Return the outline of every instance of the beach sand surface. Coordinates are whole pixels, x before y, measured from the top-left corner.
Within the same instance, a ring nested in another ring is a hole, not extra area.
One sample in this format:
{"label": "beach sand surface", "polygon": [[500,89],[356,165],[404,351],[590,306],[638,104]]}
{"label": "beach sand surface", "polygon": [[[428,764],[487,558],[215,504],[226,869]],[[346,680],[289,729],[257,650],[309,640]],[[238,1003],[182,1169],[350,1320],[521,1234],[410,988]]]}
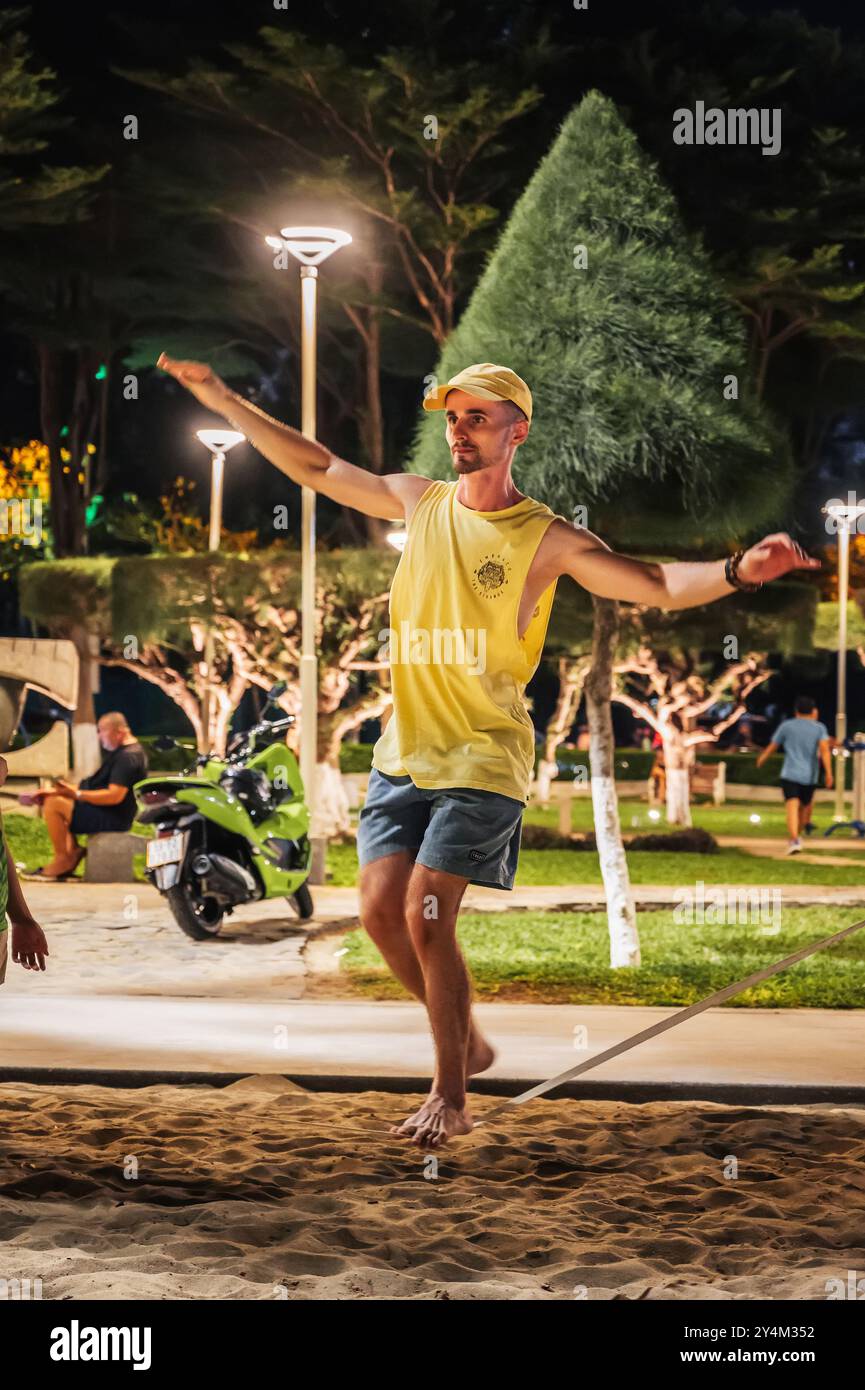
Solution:
{"label": "beach sand surface", "polygon": [[[0,1086],[0,1272],[5,1279],[40,1279],[42,1299],[458,1299],[513,1300],[615,1299],[814,1300],[827,1298],[827,1281],[865,1275],[865,1110],[832,1106],[736,1107],[707,1103],[531,1102],[431,1154],[388,1134],[388,1127],[416,1109],[421,1095],[310,1093],[279,1076],[250,1077],[226,1088],[163,1086],[124,1089],[8,1083]],[[476,1094],[470,1101],[476,1119],[499,1102]]]}

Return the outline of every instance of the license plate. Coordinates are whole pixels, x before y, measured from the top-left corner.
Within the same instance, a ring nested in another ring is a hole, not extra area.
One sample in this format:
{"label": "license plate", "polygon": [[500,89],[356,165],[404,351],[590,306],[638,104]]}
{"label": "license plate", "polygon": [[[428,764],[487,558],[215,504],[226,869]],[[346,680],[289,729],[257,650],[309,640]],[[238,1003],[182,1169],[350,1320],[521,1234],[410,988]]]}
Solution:
{"label": "license plate", "polygon": [[176,833],[168,836],[148,841],[146,853],[146,863],[149,868],[159,867],[166,864],[180,861],[183,856],[183,846],[185,837],[183,833]]}

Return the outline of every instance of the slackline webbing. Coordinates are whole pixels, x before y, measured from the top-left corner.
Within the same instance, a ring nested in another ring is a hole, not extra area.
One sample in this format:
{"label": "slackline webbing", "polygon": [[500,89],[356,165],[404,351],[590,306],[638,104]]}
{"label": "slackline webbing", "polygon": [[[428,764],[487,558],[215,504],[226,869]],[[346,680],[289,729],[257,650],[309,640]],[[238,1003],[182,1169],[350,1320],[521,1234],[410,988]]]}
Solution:
{"label": "slackline webbing", "polygon": [[567,1081],[582,1074],[691,1018],[804,959],[840,941],[865,926],[864,919],[827,938],[802,948],[788,957],[718,991],[707,998],[683,1009],[552,1078],[506,1100],[474,1122],[474,1128],[478,1128],[509,1108],[525,1103],[550,1091]]}

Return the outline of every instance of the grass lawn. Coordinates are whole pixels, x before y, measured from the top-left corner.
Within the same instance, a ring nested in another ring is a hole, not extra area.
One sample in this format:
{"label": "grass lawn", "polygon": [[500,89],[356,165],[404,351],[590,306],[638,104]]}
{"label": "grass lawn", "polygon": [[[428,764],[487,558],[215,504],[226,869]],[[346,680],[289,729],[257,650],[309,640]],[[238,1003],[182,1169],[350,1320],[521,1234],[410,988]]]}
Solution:
{"label": "grass lawn", "polygon": [[[777,801],[767,802],[728,802],[719,808],[709,801],[691,805],[693,825],[709,830],[714,835],[760,838],[775,837],[786,840],[787,834],[783,802],[779,791]],[[649,820],[647,802],[623,798],[619,801],[620,819],[624,834],[670,830],[662,809],[659,820]],[[572,827],[575,832],[586,832],[593,829],[591,796],[582,796],[572,801]],[[553,805],[547,810],[532,806],[525,813],[525,823],[544,825],[554,828],[558,826],[558,805]],[[832,807],[819,804],[814,809],[814,823],[818,829],[812,839],[822,839],[824,831],[832,825]],[[865,839],[859,839],[852,830],[835,831],[828,841],[834,846],[857,846],[865,853]],[[753,814],[760,816],[759,823],[752,823],[749,818]]]}
{"label": "grass lawn", "polygon": [[[729,925],[676,923],[672,910],[639,913],[643,963],[640,969],[609,970],[605,913],[470,912],[460,918],[460,939],[480,997],[552,1002],[644,1004],[684,1006],[852,922],[863,914],[857,908],[780,908],[777,931],[757,920]],[[714,855],[639,852],[628,855],[632,882],[689,887],[698,882],[767,885],[786,883],[862,886],[865,878],[861,859],[849,867],[753,856],[737,848]],[[865,929],[839,945],[802,963],[732,1001],[730,1007],[794,1007],[865,1008]],[[375,998],[407,998],[364,931],[354,930],[343,939],[348,953],[339,960],[346,993]],[[601,884],[597,854],[584,851],[541,850],[522,853],[516,883],[521,884]],[[7,842],[16,861],[31,868],[48,860],[51,846],[42,820],[13,813],[3,817]],[[327,855],[334,885],[355,885],[358,861],[353,845],[333,845]]]}
{"label": "grass lawn", "polygon": [[[794,884],[865,888],[865,864],[851,854],[850,866],[802,863],[798,858],[778,859],[753,855],[739,849],[727,849],[715,854],[689,854],[673,852],[632,852],[627,855],[632,883],[665,886],[691,885],[699,879],[707,883],[763,884],[767,885]],[[571,850],[526,850],[521,853],[515,886],[562,885],[602,885],[598,854],[594,852]],[[329,883],[335,886],[353,886],[357,881],[357,858],[354,845],[330,845],[328,852]]]}
{"label": "grass lawn", "polygon": [[[43,819],[12,812],[3,815],[3,827],[9,850],[19,868],[23,865],[28,872],[48,862],[52,856],[51,842]],[[134,855],[134,861],[137,877],[144,881],[144,869],[145,855]],[[134,833],[150,837],[154,832],[153,827],[135,824],[132,829]],[[73,877],[82,878],[84,869],[83,861]]]}
{"label": "grass lawn", "polygon": [[[856,887],[865,883],[865,841],[844,837],[832,836],[832,854],[849,855],[850,865],[810,864],[798,860],[751,855],[743,849],[725,849],[714,855],[687,854],[672,852],[630,852],[628,859],[632,883],[665,886],[689,885],[700,879],[708,884],[727,883],[778,885],[793,884]],[[522,851],[515,885],[600,885],[602,881],[596,852],[549,849]],[[782,811],[770,808],[772,823],[749,828],[748,814],[757,803],[743,803],[736,807],[696,806],[693,811],[694,823],[716,833],[778,834],[780,850],[784,834]],[[5,833],[16,862],[31,869],[48,861],[52,850],[43,820],[10,812],[4,818]],[[328,851],[329,884],[352,887],[357,881],[357,860],[354,844],[333,844]],[[624,834],[667,829],[665,822],[648,822],[645,803],[621,802],[621,818]],[[590,799],[574,805],[574,829],[586,831],[592,828]],[[557,810],[528,809],[525,823],[557,826]],[[143,880],[144,856],[136,856],[136,873]],[[149,834],[153,827],[134,826],[135,832]],[[830,824],[828,815],[822,815],[817,822]],[[640,820],[637,828],[629,824],[632,818]]]}
{"label": "grass lawn", "polygon": [[[604,913],[474,913],[460,917],[459,939],[479,998],[539,1002],[674,1006],[683,1007],[859,919],[858,909],[807,908],[782,908],[777,928],[755,921],[725,925],[686,925],[676,922],[671,911],[640,913],[639,922],[643,965],[638,969],[610,970],[608,937]],[[766,1007],[865,1008],[865,928],[859,933],[734,998],[726,1007]],[[354,930],[340,942],[348,951],[340,960],[340,974],[349,995],[387,999],[409,997],[389,973],[376,947],[362,930]]]}

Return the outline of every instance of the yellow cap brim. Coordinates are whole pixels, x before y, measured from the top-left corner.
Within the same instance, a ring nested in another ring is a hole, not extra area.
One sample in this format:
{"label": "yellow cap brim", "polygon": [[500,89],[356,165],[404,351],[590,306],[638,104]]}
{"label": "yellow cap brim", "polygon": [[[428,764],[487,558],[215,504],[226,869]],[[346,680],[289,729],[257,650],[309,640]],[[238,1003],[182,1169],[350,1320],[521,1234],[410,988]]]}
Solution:
{"label": "yellow cap brim", "polygon": [[506,398],[479,386],[447,383],[423,397],[423,409],[430,411],[441,410],[445,408],[445,399],[448,393],[453,390],[461,390],[470,395],[482,399],[494,401],[499,401]]}

